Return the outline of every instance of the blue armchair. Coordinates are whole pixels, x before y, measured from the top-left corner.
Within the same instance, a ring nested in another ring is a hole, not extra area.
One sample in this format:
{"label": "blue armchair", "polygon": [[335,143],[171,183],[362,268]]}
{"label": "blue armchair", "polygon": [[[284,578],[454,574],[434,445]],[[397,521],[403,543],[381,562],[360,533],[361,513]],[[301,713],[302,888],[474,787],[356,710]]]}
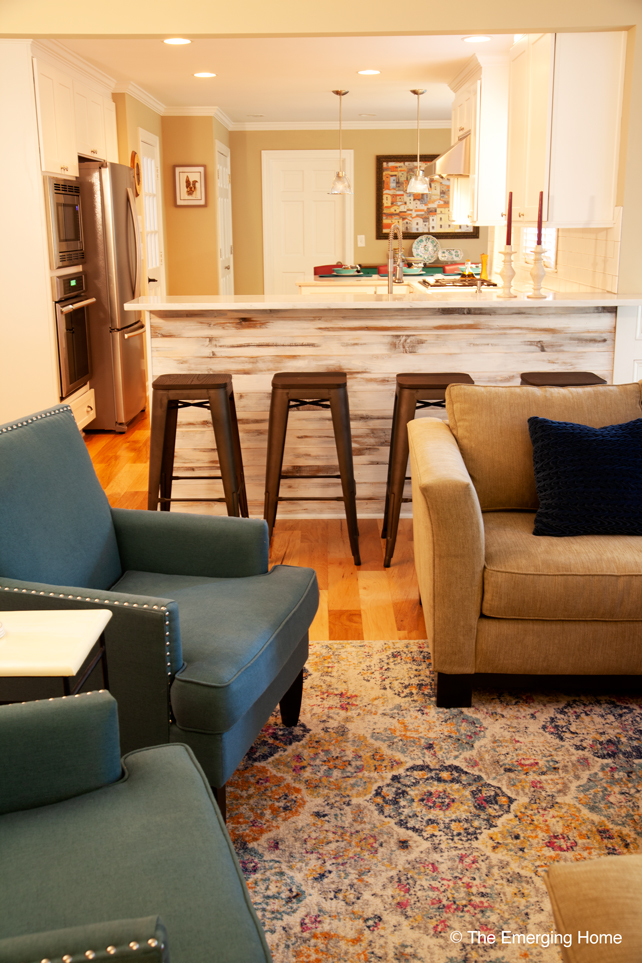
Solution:
{"label": "blue armchair", "polygon": [[191,746],[224,808],[224,785],[279,702],[285,726],[298,722],[304,665],[308,655],[308,630],[318,606],[318,588],[314,570],[287,566],[268,567],[268,530],[263,520],[110,509],[68,405],[61,405],[0,428],[0,609],[110,607],[113,616],[105,632],[110,689],[119,704],[123,751],[173,741]]}
{"label": "blue armchair", "polygon": [[228,836],[203,773],[189,748],[178,744],[138,750],[120,759],[116,702],[108,692],[93,692],[77,696],[0,707],[0,938],[0,963],[26,963],[44,960],[142,960],[151,963],[179,963],[270,963],[271,957]]}

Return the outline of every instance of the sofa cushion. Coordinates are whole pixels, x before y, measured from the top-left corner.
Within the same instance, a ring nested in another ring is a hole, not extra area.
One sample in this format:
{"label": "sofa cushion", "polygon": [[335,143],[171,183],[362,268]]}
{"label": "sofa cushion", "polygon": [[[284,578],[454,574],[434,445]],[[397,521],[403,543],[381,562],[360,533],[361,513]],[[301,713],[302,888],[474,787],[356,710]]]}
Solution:
{"label": "sofa cushion", "polygon": [[482,510],[537,509],[538,505],[528,424],[528,417],[536,416],[599,427],[627,422],[642,416],[640,384],[614,385],[563,388],[511,387],[452,385],[446,390],[446,406],[450,425],[478,494]]}
{"label": "sofa cushion", "polygon": [[171,702],[176,721],[181,728],[215,733],[226,732],[265,691],[266,682],[276,677],[294,652],[315,615],[318,604],[318,590],[315,571],[303,567],[275,566],[268,574],[243,578],[227,579],[128,571],[112,589],[135,595],[151,595],[174,600],[178,603],[184,666],[174,679],[171,690]]}
{"label": "sofa cushion", "polygon": [[642,535],[642,417],[626,423],[597,428],[532,416],[528,422],[533,448],[533,460],[539,508],[535,517],[534,534],[538,536],[615,535]]}
{"label": "sofa cushion", "polygon": [[133,752],[123,758],[126,776],[115,784],[60,803],[1,817],[0,863],[9,869],[0,875],[0,938],[124,918],[161,917],[167,929],[172,963],[266,963],[270,956],[229,839],[204,778],[190,750],[178,744]]}
{"label": "sofa cushion", "polygon": [[95,473],[90,457],[69,406],[65,405],[31,415],[0,427],[0,575],[10,578],[50,584],[107,589],[122,572],[109,503]]}
{"label": "sofa cushion", "polygon": [[482,612],[485,616],[510,619],[642,620],[642,536],[578,536],[559,539],[532,535],[534,515],[529,512],[484,512],[486,551]]}

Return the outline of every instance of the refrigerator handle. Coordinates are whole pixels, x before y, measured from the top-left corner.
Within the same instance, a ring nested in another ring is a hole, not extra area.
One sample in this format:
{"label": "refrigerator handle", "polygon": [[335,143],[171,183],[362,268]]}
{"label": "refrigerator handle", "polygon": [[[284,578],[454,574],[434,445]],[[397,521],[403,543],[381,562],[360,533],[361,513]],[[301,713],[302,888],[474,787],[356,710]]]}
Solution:
{"label": "refrigerator handle", "polygon": [[136,270],[135,279],[133,285],[133,294],[134,298],[138,298],[140,294],[141,266],[142,255],[139,225],[135,207],[134,194],[132,188],[127,188],[127,193],[130,213],[132,220],[134,229],[136,248],[135,258]]}

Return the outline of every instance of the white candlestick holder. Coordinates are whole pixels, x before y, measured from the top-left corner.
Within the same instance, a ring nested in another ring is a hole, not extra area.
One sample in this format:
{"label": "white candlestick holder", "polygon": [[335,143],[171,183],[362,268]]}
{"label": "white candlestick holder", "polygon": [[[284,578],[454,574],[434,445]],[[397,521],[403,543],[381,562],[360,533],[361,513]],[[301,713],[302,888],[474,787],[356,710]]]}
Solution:
{"label": "white candlestick holder", "polygon": [[502,291],[498,295],[499,298],[514,298],[518,296],[511,291],[513,279],[516,273],[512,263],[513,255],[513,250],[512,245],[506,245],[503,251],[498,252],[503,256],[503,266],[499,274],[502,279]]}
{"label": "white candlestick holder", "polygon": [[533,264],[530,273],[532,279],[533,287],[532,292],[527,295],[528,298],[537,299],[541,299],[546,298],[546,294],[542,293],[542,283],[545,277],[546,273],[543,262],[543,257],[544,249],[542,245],[536,245],[533,251]]}

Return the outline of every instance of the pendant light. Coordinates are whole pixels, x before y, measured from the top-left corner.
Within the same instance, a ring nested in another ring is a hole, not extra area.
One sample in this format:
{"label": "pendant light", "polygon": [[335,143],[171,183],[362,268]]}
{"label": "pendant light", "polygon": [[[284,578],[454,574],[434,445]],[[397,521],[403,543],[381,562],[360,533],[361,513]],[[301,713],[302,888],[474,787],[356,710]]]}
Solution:
{"label": "pendant light", "polygon": [[407,186],[406,193],[413,194],[422,194],[430,192],[430,184],[423,171],[420,165],[420,123],[419,119],[420,103],[420,97],[426,92],[425,89],[414,89],[409,91],[417,96],[417,166]]}
{"label": "pendant light", "polygon": [[353,194],[350,182],[343,170],[342,149],[342,98],[349,92],[346,90],[333,90],[332,92],[339,97],[339,168],[331,186],[330,194]]}

